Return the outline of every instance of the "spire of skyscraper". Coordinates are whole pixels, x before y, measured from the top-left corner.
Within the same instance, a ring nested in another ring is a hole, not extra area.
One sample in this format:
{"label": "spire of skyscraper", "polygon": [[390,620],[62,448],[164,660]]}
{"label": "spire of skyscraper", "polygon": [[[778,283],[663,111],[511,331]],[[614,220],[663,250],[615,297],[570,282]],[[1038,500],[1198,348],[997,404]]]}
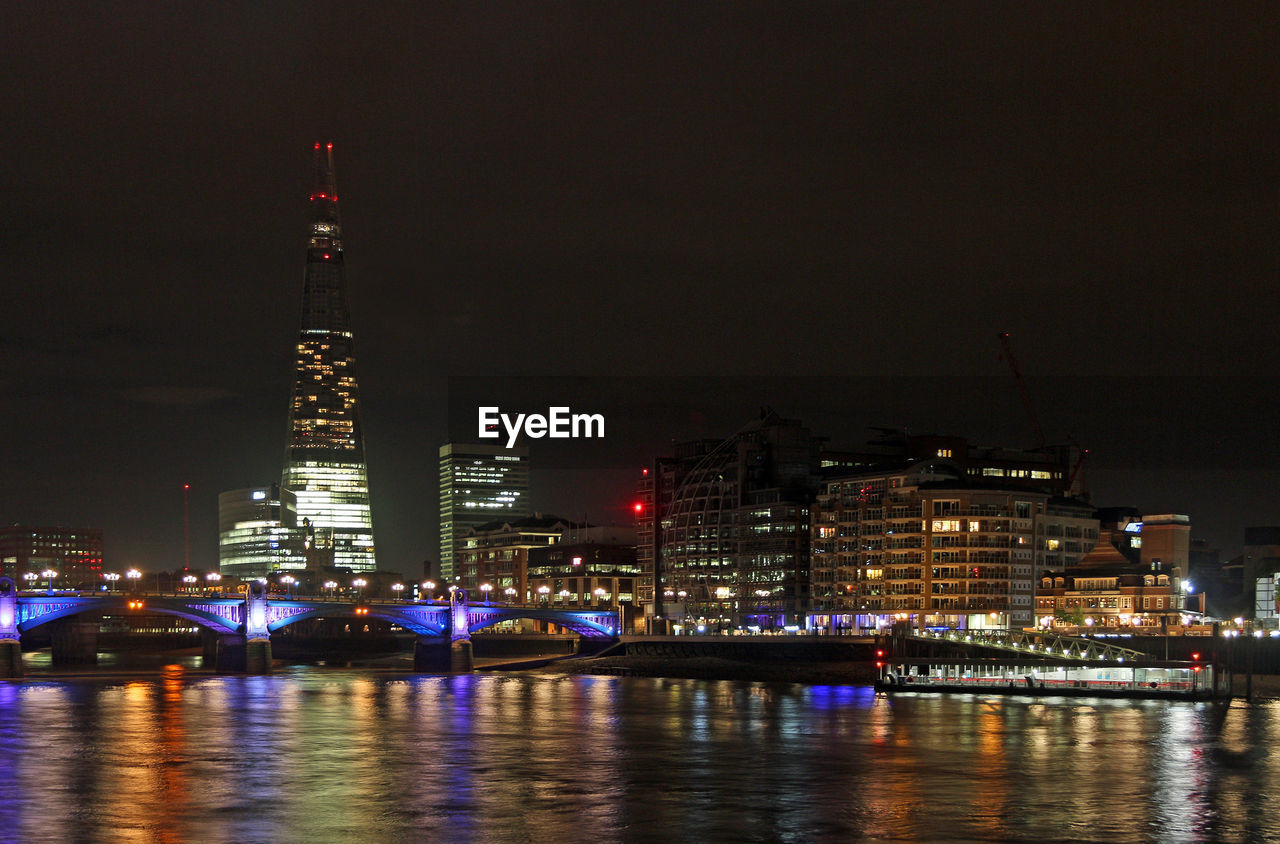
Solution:
{"label": "spire of skyscraper", "polygon": [[314,149],[316,181],[310,197],[312,222],[304,275],[301,334],[296,349],[296,378],[290,410],[289,443],[282,485],[296,495],[298,520],[309,519],[318,546],[332,549],[334,565],[367,572],[375,568],[373,539],[364,444],[361,430],[358,391],[343,268],[343,250],[333,162],[333,144],[316,144]]}

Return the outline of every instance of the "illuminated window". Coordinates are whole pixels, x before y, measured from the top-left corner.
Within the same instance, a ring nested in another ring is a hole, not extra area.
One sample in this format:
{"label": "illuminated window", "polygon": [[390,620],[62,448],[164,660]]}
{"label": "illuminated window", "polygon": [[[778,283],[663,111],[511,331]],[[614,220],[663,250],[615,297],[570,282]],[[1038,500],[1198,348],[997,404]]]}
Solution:
{"label": "illuminated window", "polygon": [[932,528],[933,532],[944,532],[961,531],[960,520],[936,519],[932,523]]}

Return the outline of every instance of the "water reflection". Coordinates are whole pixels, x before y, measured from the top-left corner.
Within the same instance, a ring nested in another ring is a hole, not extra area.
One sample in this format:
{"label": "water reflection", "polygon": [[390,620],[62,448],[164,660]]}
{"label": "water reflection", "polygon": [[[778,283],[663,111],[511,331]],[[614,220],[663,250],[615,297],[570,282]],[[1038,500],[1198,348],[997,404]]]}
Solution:
{"label": "water reflection", "polygon": [[1267,785],[1277,766],[1265,749],[1280,737],[1276,704],[1091,701],[1048,703],[1029,698],[933,695],[878,697],[864,687],[770,685],[631,678],[495,675],[407,677],[303,667],[268,677],[196,677],[180,664],[154,677],[116,681],[88,676],[71,680],[0,684],[0,753],[10,766],[0,781],[0,824],[19,840],[217,840],[221,841],[441,839],[478,840],[796,840],[880,838],[970,840],[1262,840],[1272,833],[1280,813]]}

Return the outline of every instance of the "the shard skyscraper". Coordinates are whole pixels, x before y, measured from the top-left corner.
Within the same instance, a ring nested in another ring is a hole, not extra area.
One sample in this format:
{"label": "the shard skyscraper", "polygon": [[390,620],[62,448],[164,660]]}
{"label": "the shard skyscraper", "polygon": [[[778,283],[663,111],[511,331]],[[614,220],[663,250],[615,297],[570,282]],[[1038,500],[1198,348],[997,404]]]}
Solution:
{"label": "the shard skyscraper", "polygon": [[296,496],[298,525],[310,527],[312,547],[324,557],[331,548],[333,565],[363,572],[376,569],[368,480],[350,322],[344,278],[342,237],[334,175],[332,144],[315,144],[315,186],[310,197],[312,222],[304,275],[301,332],[296,348],[296,378],[289,415],[289,441],[282,485]]}

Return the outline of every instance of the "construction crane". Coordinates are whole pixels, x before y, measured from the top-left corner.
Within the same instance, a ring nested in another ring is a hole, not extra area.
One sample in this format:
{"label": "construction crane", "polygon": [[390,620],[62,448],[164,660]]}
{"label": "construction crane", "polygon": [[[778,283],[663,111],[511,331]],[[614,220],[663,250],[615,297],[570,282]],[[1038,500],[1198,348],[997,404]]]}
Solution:
{"label": "construction crane", "polygon": [[1037,439],[1038,447],[1043,448],[1047,445],[1045,437],[1026,386],[1016,362],[1011,345],[1009,332],[1003,332],[998,335],[1003,348],[1003,356],[1007,361],[1018,386],[1023,403],[1032,423]]}

